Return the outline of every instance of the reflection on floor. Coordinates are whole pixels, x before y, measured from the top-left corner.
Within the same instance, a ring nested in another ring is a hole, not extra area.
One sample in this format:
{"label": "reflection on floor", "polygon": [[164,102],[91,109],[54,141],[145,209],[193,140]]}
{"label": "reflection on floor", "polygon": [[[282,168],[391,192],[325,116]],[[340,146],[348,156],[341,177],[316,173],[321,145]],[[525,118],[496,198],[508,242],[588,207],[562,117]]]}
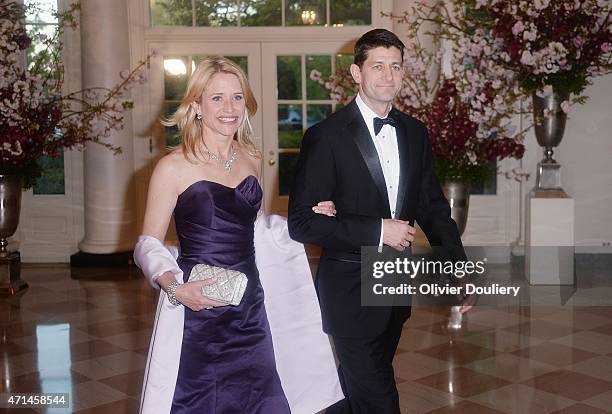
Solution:
{"label": "reflection on floor", "polygon": [[[555,304],[531,306],[477,306],[465,319],[461,331],[447,331],[447,309],[419,307],[413,310],[413,315],[406,325],[394,363],[403,413],[612,413],[612,306],[560,306]],[[70,392],[72,407],[68,412],[87,413],[137,413],[139,397],[157,294],[135,270],[98,269],[82,271],[63,266],[24,266],[22,273],[31,286],[25,293],[13,298],[0,298],[1,366],[0,393]],[[22,408],[18,413],[45,412]],[[88,280],[72,278],[82,276],[86,271]],[[602,291],[593,291],[600,299]],[[56,409],[47,412],[62,412]]]}

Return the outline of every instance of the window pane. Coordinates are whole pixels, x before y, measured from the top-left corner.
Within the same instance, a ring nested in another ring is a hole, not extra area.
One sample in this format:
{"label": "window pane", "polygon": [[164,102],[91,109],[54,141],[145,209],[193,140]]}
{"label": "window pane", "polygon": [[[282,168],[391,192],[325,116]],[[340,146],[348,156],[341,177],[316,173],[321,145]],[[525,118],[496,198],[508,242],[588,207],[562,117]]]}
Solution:
{"label": "window pane", "polygon": [[342,55],[338,54],[340,55],[336,55],[336,70],[344,68],[349,68],[352,63],[354,63],[354,55]]}
{"label": "window pane", "polygon": [[181,100],[186,90],[188,75],[187,76],[188,61],[188,57],[164,57],[164,80],[165,100]]}
{"label": "window pane", "polygon": [[281,4],[281,0],[243,0],[241,3],[241,26],[282,26]]}
{"label": "window pane", "polygon": [[481,185],[472,185],[470,190],[471,194],[476,195],[496,195],[497,185],[497,161],[490,161],[490,171],[487,182]]}
{"label": "window pane", "polygon": [[150,9],[151,25],[154,26],[166,25],[173,26],[193,26],[192,0],[150,0]]}
{"label": "window pane", "polygon": [[[57,70],[56,66],[52,64],[51,56],[55,53],[57,53],[57,44],[51,42],[55,35],[57,30],[57,26],[52,24],[36,24],[32,25],[26,25],[27,32],[32,41],[26,52],[26,62],[31,70],[36,64],[40,65],[44,63],[45,67],[43,72],[49,74],[49,78],[58,78],[62,75]],[[46,35],[46,40],[44,41],[40,39],[39,35]]]}
{"label": "window pane", "polygon": [[371,25],[371,0],[334,0],[330,2],[330,22],[333,26],[335,24],[350,25]]}
{"label": "window pane", "polygon": [[57,0],[38,0],[34,1],[30,0],[27,0],[23,3],[28,6],[31,5],[36,6],[33,8],[28,10],[28,14],[26,16],[26,23],[59,23],[54,13],[57,12]]}
{"label": "window pane", "polygon": [[[25,2],[26,5],[34,5],[36,9],[30,9],[29,13],[26,17],[26,21],[31,24],[26,25],[26,29],[32,41],[26,52],[26,56],[28,65],[32,65],[33,61],[49,63],[49,59],[43,57],[45,53],[48,56],[56,51],[56,44],[50,45],[46,44],[40,39],[38,35],[45,35],[47,39],[52,40],[57,29],[57,19],[54,13],[57,12],[57,0],[38,0],[34,2],[30,1]],[[64,156],[63,152],[61,152],[55,159],[49,156],[44,156],[38,159],[38,163],[42,170],[42,174],[35,182],[33,188],[34,195],[65,195]],[[61,76],[54,70],[54,66],[47,66],[45,72],[51,76],[54,72],[56,76]]]}
{"label": "window pane", "polygon": [[278,91],[278,99],[302,99],[301,80],[301,56],[277,56],[277,69]]}
{"label": "window pane", "polygon": [[279,196],[288,196],[290,192],[291,185],[294,177],[299,154],[298,152],[292,152],[288,153],[279,153]]}
{"label": "window pane", "polygon": [[331,114],[332,110],[332,105],[320,105],[312,104],[307,106],[307,127],[309,128],[319,122],[327,118]]}
{"label": "window pane", "polygon": [[307,95],[307,99],[321,99],[325,100],[329,99],[329,92],[324,86],[317,82],[310,79],[310,74],[313,69],[321,73],[324,78],[328,78],[331,73],[331,56],[306,56],[306,73]]}
{"label": "window pane", "polygon": [[299,148],[302,137],[303,130],[302,113],[302,105],[286,104],[280,104],[278,107],[278,138],[279,148]]}
{"label": "window pane", "polygon": [[64,160],[64,155],[62,151],[58,157],[54,158],[48,156],[44,156],[39,159],[38,162],[43,172],[41,176],[37,179],[35,184],[33,187],[33,193],[36,195],[61,195],[65,194]]}
{"label": "window pane", "polygon": [[326,0],[286,0],[285,14],[286,14],[286,26],[307,25],[322,25],[326,24]]}
{"label": "window pane", "polygon": [[[181,143],[181,139],[180,134],[177,126],[170,127],[165,127],[165,142],[167,147],[172,147],[176,146]],[[164,115],[166,119],[174,114],[180,104],[179,102],[166,102],[164,105]]]}
{"label": "window pane", "polygon": [[196,26],[237,26],[237,17],[238,9],[236,0],[217,1],[213,0],[196,0]]}

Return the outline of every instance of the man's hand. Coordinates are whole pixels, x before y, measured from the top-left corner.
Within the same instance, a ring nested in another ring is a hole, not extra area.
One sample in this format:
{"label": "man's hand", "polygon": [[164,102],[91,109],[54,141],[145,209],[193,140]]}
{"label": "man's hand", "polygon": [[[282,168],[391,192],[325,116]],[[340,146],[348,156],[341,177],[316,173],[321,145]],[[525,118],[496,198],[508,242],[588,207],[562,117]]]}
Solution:
{"label": "man's hand", "polygon": [[399,251],[403,251],[405,248],[410,246],[414,240],[414,238],[416,231],[415,227],[410,226],[409,222],[395,219],[383,219],[383,243],[394,248]]}
{"label": "man's hand", "polygon": [[333,201],[322,201],[317,204],[317,205],[312,207],[312,209],[315,213],[325,215],[331,217],[335,217],[336,213],[335,205]]}
{"label": "man's hand", "polygon": [[463,314],[467,312],[477,303],[478,299],[478,295],[472,294],[465,296],[461,303],[459,311],[462,315]]}

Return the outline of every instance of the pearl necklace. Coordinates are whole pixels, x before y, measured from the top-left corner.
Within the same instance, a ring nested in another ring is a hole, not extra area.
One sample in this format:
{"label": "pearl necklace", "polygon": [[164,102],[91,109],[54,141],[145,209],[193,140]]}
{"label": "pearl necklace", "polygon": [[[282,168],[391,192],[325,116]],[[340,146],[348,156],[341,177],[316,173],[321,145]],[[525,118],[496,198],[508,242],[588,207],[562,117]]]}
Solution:
{"label": "pearl necklace", "polygon": [[231,172],[233,162],[237,159],[237,152],[235,149],[233,144],[231,145],[232,153],[230,157],[226,160],[221,157],[218,155],[213,153],[209,150],[207,149],[210,159],[215,160],[213,161],[217,162],[222,165],[225,170],[229,173]]}

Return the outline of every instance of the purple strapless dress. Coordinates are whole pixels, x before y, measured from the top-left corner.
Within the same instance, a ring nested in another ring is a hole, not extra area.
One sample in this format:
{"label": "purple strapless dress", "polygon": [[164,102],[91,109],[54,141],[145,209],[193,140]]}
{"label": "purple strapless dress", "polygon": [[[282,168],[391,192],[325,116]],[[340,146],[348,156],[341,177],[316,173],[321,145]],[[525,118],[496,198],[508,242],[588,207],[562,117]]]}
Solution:
{"label": "purple strapless dress", "polygon": [[180,244],[180,254],[177,261],[187,281],[194,264],[202,263],[239,270],[248,276],[248,284],[240,306],[226,306],[195,312],[185,307],[184,330],[178,374],[172,405],[171,413],[224,414],[274,414],[289,413],[290,409],[277,373],[272,342],[264,302],[264,294],[255,262],[254,241],[254,223],[262,200],[262,190],[254,176],[248,176],[235,189],[215,182],[203,180],[196,182],[179,195],[174,212],[177,233]]}

